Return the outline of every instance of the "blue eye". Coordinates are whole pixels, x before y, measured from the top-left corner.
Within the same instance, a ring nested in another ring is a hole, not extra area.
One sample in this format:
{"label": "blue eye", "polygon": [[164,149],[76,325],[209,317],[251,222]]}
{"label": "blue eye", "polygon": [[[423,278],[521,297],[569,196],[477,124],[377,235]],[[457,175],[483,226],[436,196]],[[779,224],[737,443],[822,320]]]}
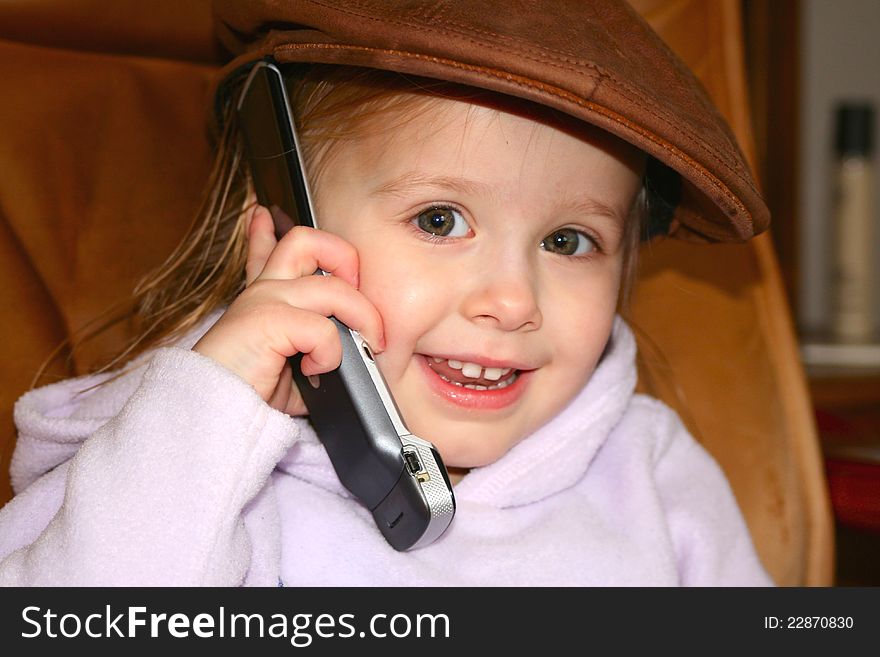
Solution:
{"label": "blue eye", "polygon": [[565,228],[555,231],[544,239],[541,243],[541,248],[550,252],[568,256],[572,256],[585,254],[594,251],[596,247],[595,241],[590,237],[584,233],[571,228]]}
{"label": "blue eye", "polygon": [[412,221],[422,230],[433,235],[443,237],[463,237],[468,235],[471,229],[459,211],[448,207],[432,207],[422,211]]}

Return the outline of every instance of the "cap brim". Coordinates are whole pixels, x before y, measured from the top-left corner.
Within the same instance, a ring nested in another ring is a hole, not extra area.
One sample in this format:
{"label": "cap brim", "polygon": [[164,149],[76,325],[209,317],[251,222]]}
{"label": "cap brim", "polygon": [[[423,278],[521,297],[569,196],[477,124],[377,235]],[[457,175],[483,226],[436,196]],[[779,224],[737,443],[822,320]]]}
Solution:
{"label": "cap brim", "polygon": [[518,2],[487,0],[480,2],[448,1],[438,11],[436,3],[335,2],[333,6],[309,2],[280,2],[269,0],[245,3],[224,0],[214,4],[223,39],[233,51],[243,52],[224,69],[224,77],[261,57],[272,56],[280,63],[306,62],[361,66],[435,78],[514,96],[554,108],[599,127],[635,145],[682,176],[681,196],[668,232],[674,237],[700,241],[742,242],[763,231],[769,224],[769,212],[759,193],[745,159],[731,131],[696,78],[628,4],[609,0],[579,3],[545,2],[540,15],[517,15]]}

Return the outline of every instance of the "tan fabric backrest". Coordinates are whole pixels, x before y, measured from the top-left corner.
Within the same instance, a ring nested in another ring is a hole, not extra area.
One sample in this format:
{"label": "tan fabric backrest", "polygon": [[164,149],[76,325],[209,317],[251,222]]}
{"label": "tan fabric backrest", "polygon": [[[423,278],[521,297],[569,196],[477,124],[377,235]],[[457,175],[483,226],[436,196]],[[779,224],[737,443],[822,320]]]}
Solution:
{"label": "tan fabric backrest", "polygon": [[[764,564],[777,582],[783,585],[829,585],[833,576],[832,520],[822,461],[804,374],[800,365],[795,336],[770,236],[766,234],[744,245],[690,246],[668,240],[642,249],[642,268],[633,305],[632,321],[649,340],[641,340],[642,386],[677,409],[693,433],[719,461],[731,482]],[[675,51],[692,67],[732,126],[747,156],[754,162],[754,147],[749,116],[740,10],[737,0],[632,0],[634,4]]]}
{"label": "tan fabric backrest", "polygon": [[[0,355],[3,376],[0,386],[0,503],[11,497],[7,465],[13,445],[12,405],[30,386],[39,367],[62,340],[129,294],[136,280],[164,259],[188,227],[206,177],[210,158],[205,124],[210,80],[216,65],[199,63],[217,58],[211,37],[208,2],[79,0],[9,0],[0,4],[0,75],[5,89],[0,109],[0,306],[4,309]],[[117,349],[124,339],[126,327],[117,327],[83,349],[76,361],[55,360],[42,382],[83,373],[101,355]]]}
{"label": "tan fabric backrest", "polygon": [[[0,72],[7,92],[0,106],[0,305],[5,311],[0,348],[3,381],[0,387],[0,436],[7,459],[13,443],[12,404],[30,385],[37,368],[62,339],[128,294],[136,279],[167,256],[190,222],[210,160],[205,126],[208,80],[219,60],[210,33],[208,2],[108,0],[8,0],[0,5]],[[830,584],[832,567],[830,515],[817,440],[789,317],[770,241],[764,237],[742,246],[694,246],[665,240],[645,248],[631,318],[642,337],[642,386],[676,407],[693,432],[718,459],[731,481],[765,565],[780,585]],[[633,0],[646,17],[704,81],[749,153],[752,147],[743,75],[741,27],[737,0]],[[96,358],[119,347],[127,327],[120,326],[98,338],[73,361],[54,360],[48,374],[58,378],[85,372]],[[0,474],[0,502],[11,496],[5,466]]]}

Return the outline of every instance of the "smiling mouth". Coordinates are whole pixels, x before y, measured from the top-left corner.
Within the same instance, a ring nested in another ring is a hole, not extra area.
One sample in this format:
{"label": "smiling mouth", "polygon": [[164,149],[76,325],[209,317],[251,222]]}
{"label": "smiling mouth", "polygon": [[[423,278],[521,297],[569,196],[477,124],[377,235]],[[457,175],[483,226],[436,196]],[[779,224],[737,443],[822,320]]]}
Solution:
{"label": "smiling mouth", "polygon": [[502,368],[484,367],[478,364],[436,357],[424,356],[428,367],[444,381],[458,387],[479,391],[494,391],[503,389],[513,384],[520,375],[520,370],[512,368]]}

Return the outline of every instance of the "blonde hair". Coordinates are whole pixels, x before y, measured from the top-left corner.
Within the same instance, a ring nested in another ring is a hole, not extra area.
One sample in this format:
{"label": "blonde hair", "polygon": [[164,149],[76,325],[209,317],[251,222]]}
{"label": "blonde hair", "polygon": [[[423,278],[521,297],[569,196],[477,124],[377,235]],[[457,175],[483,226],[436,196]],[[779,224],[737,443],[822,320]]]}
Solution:
{"label": "blonde hair", "polygon": [[[135,320],[134,339],[99,371],[122,365],[151,349],[174,342],[217,309],[229,304],[244,288],[247,251],[246,220],[251,185],[242,140],[231,101],[238,95],[233,85],[221,112],[222,132],[218,139],[214,164],[208,180],[206,194],[193,224],[170,257],[136,285],[128,315]],[[437,98],[453,98],[497,106],[526,108],[530,114],[556,121],[575,121],[549,108],[458,85],[376,70],[342,66],[311,65],[288,77],[288,93],[297,122],[307,170],[314,181],[332,158],[334,144],[378,131],[392,131],[435,106]],[[640,193],[626,227],[624,264],[620,301],[625,306],[635,273],[635,262],[645,207],[644,193]]]}

